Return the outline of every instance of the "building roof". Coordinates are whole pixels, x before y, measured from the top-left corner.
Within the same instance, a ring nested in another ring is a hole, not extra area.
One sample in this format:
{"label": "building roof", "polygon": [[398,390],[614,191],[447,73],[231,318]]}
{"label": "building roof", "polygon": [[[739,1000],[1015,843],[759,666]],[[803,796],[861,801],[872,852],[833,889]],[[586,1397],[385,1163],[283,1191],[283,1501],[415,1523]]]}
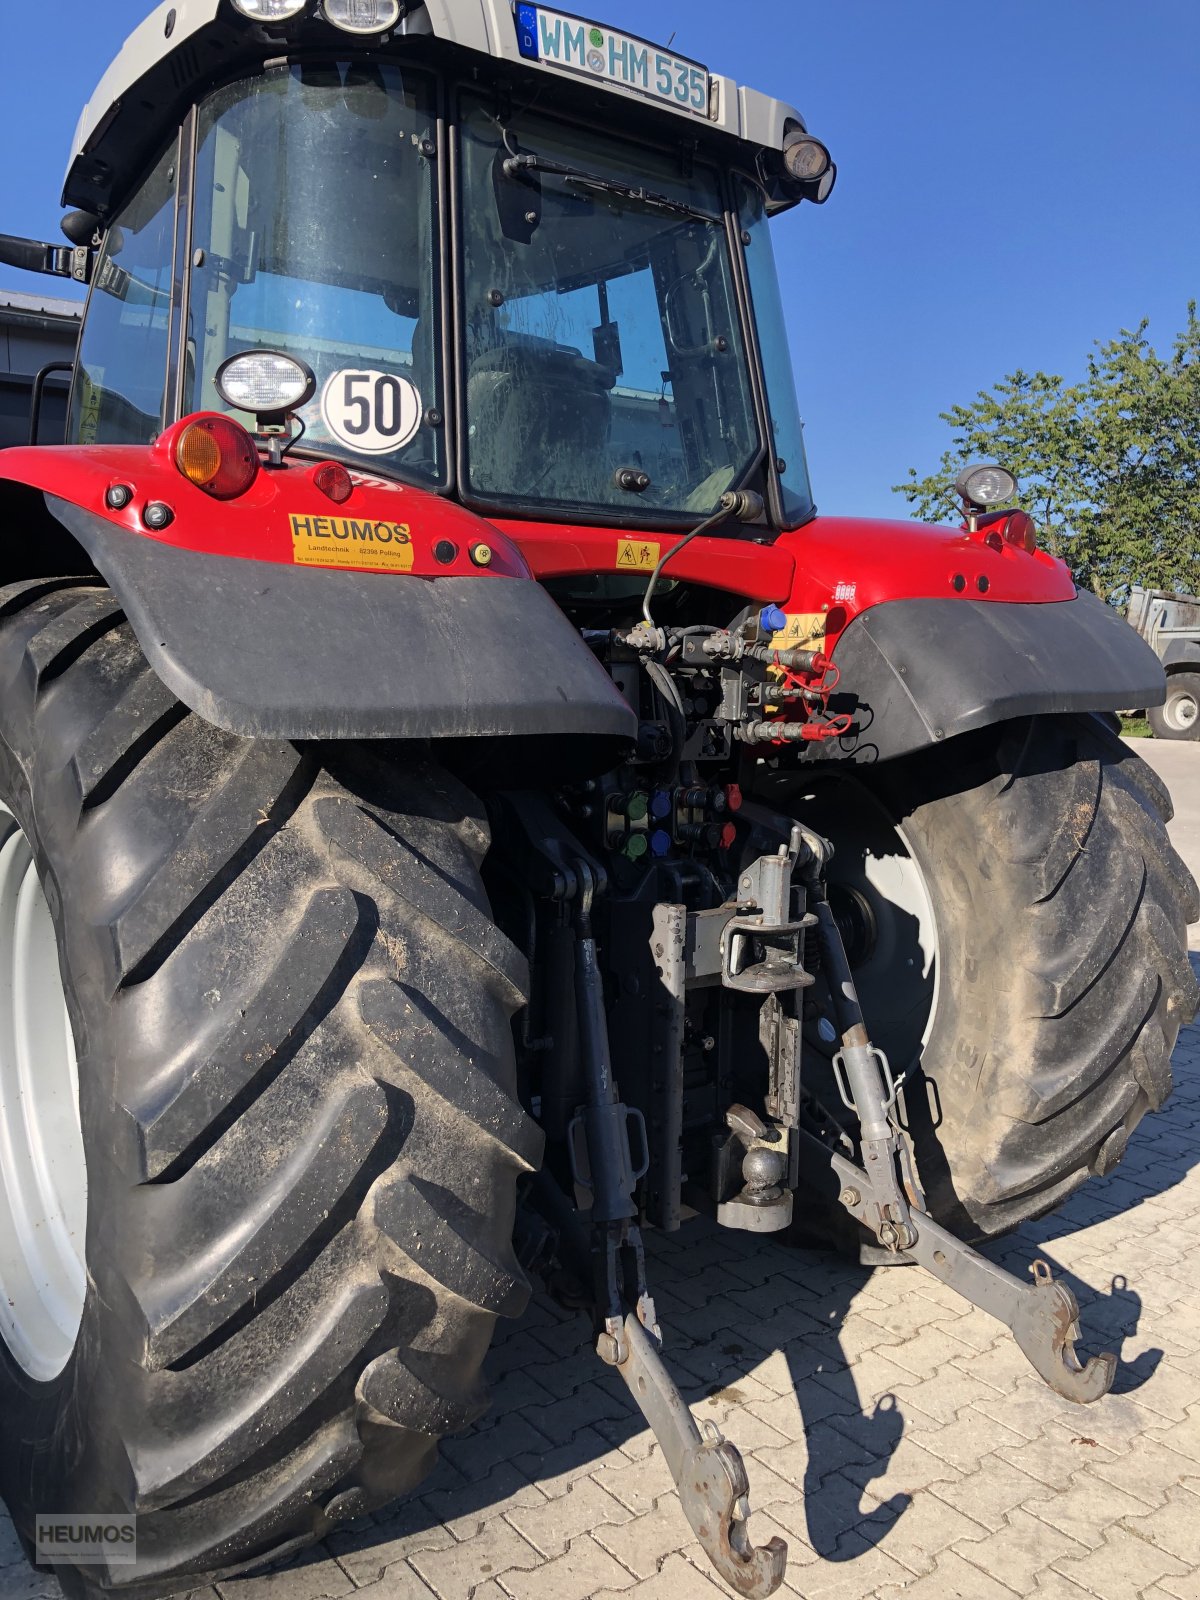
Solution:
{"label": "building roof", "polygon": [[10,291],[0,290],[0,315],[10,312],[37,317],[69,317],[79,321],[83,312],[83,301]]}

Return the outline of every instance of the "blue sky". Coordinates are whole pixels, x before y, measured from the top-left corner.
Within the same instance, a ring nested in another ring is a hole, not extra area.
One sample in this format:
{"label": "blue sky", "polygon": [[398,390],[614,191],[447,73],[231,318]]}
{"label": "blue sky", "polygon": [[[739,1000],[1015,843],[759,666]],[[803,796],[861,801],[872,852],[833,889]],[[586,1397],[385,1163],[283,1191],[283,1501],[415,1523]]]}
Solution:
{"label": "blue sky", "polygon": [[[889,491],[910,465],[929,471],[949,436],[937,413],[1020,366],[1078,375],[1091,343],[1149,316],[1153,340],[1167,347],[1200,283],[1200,0],[825,0],[824,5],[782,0],[594,0],[597,17],[676,48],[798,106],[840,164],[838,191],[823,209],[805,206],[781,222],[777,238],[816,497],[824,511],[903,516],[905,503]],[[3,45],[11,68],[0,103],[0,230],[57,239],[61,182],[77,114],[122,38],[152,8],[148,0],[62,0],[54,6],[6,3]],[[55,283],[0,269],[0,287],[60,293]]]}

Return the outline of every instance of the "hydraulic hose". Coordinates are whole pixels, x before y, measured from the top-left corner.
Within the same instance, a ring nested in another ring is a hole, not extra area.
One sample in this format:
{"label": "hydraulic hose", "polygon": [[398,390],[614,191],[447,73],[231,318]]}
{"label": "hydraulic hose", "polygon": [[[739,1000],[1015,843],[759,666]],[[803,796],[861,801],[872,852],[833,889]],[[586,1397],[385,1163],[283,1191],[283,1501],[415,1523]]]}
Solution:
{"label": "hydraulic hose", "polygon": [[716,511],[700,524],[661,558],[654,570],[648,583],[643,602],[643,617],[648,627],[654,627],[651,604],[656,588],[667,565],[695,539],[708,532],[727,519],[734,509],[725,502],[732,497],[722,496],[722,500]]}

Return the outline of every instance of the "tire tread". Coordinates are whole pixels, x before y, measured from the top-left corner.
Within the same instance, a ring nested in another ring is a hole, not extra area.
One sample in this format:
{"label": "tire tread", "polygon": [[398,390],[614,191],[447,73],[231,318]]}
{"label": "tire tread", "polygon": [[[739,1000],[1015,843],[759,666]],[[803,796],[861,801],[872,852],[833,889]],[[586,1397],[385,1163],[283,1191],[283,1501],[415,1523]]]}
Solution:
{"label": "tire tread", "polygon": [[[433,1463],[438,1437],[475,1419],[486,1400],[480,1370],[497,1315],[519,1312],[530,1290],[511,1247],[517,1178],[540,1162],[542,1135],[517,1104],[511,1018],[527,994],[526,962],[494,926],[478,869],[490,841],[480,803],[418,749],[304,746],[235,739],[181,707],[146,666],[116,601],[102,585],[85,580],[14,585],[0,592],[0,766],[22,822],[62,895],[62,953],[88,1033],[88,1059],[111,1070],[81,1074],[85,1127],[102,1116],[104,1156],[89,1245],[94,1343],[114,1370],[112,1380],[87,1384],[78,1423],[86,1446],[61,1495],[139,1514],[139,1564],[106,1573],[102,1588],[141,1600],[274,1560],[412,1486]],[[0,1463],[0,1489],[29,1513],[41,1490]],[[100,1593],[91,1575],[73,1574],[76,1591]]]}
{"label": "tire tread", "polygon": [[[1003,914],[990,935],[1001,972],[986,1012],[964,1013],[955,1024],[976,1067],[972,1076],[951,1065],[939,1090],[945,1112],[935,1148],[926,1135],[924,1164],[933,1212],[963,1234],[998,1235],[1056,1208],[1092,1174],[1111,1171],[1142,1115],[1162,1107],[1172,1087],[1170,1059],[1179,1028],[1194,1017],[1200,990],[1186,954],[1185,925],[1199,913],[1196,885],[1166,838],[1169,796],[1140,760],[1095,719],[1040,719],[1012,728],[998,749],[999,779],[956,798],[959,821],[985,858],[991,854],[1004,864]],[[986,910],[989,921],[999,917],[998,899]],[[1014,946],[1021,952],[1016,967],[1006,957]],[[926,826],[935,829],[936,800]]]}

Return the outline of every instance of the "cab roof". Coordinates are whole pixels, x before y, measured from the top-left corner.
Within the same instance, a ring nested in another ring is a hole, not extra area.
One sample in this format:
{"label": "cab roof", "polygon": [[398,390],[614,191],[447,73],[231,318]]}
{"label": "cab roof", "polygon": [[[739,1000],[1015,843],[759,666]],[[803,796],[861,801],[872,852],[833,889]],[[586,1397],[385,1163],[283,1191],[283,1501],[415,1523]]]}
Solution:
{"label": "cab roof", "polygon": [[[109,215],[189,105],[211,81],[287,53],[290,42],[315,42],[359,49],[373,41],[338,32],[318,17],[318,0],[309,0],[304,12],[290,23],[260,25],[236,10],[230,0],[164,0],[130,36],[84,109],[74,139],[62,203],[103,216]],[[430,38],[511,65],[516,71],[546,74],[562,82],[568,76],[559,65],[522,54],[514,5],[508,0],[401,0],[402,20],[386,37]],[[666,100],[650,100],[637,90],[604,79],[587,77],[586,88],[696,128],[727,135],[757,150],[781,151],[787,131],[805,124],[795,108],[713,72],[707,115]]]}

